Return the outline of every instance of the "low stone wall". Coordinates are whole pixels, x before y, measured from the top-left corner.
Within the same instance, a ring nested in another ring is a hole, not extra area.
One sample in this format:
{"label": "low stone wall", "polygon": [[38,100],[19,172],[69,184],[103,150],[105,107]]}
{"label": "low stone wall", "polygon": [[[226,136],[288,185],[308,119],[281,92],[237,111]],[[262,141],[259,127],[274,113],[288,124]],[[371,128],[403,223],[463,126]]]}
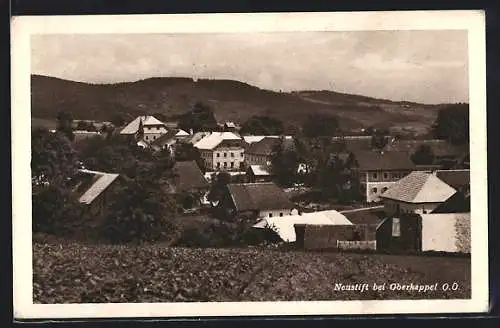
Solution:
{"label": "low stone wall", "polygon": [[364,241],[350,241],[338,240],[337,243],[337,248],[342,249],[363,249],[376,250],[376,240]]}

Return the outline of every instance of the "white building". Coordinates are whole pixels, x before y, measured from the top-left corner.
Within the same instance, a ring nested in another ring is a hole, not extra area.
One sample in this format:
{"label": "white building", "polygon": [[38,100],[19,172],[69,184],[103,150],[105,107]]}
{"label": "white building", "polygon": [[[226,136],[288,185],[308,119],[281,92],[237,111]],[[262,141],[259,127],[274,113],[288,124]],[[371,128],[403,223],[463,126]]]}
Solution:
{"label": "white building", "polygon": [[276,229],[281,239],[286,242],[296,242],[295,225],[297,224],[317,226],[347,226],[354,225],[344,215],[335,210],[328,210],[326,211],[322,211],[307,213],[292,215],[284,217],[269,217],[261,220],[252,227],[257,228],[265,228],[266,226],[270,226]]}
{"label": "white building", "polygon": [[121,135],[126,135],[135,137],[138,141],[143,140],[147,143],[152,142],[159,138],[168,131],[164,123],[157,119],[153,116],[139,116],[122,129],[120,132]]}
{"label": "white building", "polygon": [[224,171],[239,171],[244,165],[245,154],[244,142],[240,136],[231,132],[213,132],[200,140],[194,144],[194,147],[200,150],[201,156],[204,161],[207,170]]}
{"label": "white building", "polygon": [[456,193],[455,189],[444,182],[432,173],[415,171],[401,179],[380,196],[384,203],[384,210],[389,215],[393,215],[399,213],[411,213],[424,214],[431,213],[434,209],[447,200]]}

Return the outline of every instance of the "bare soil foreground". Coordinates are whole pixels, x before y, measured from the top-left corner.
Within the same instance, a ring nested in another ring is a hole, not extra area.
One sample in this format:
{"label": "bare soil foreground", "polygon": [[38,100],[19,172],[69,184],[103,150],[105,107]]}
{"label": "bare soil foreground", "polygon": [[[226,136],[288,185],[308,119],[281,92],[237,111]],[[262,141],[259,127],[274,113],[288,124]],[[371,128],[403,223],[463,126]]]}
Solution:
{"label": "bare soil foreground", "polygon": [[[435,256],[412,256],[341,253],[310,253],[294,251],[282,251],[255,249],[204,249],[170,248],[158,245],[144,246],[119,246],[87,245],[72,243],[62,245],[34,243],[34,303],[76,303],[206,301],[287,301],[342,300],[411,299],[461,299],[470,298],[470,258]],[[414,289],[425,284],[436,289],[423,292]],[[386,285],[384,291],[373,290],[374,283]],[[415,290],[397,290],[398,284]]]}

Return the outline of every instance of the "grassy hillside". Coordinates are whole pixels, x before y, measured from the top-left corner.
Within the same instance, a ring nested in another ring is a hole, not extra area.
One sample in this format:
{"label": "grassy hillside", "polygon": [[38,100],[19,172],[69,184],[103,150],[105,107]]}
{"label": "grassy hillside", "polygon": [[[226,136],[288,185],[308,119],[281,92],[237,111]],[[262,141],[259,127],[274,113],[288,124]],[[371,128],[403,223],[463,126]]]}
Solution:
{"label": "grassy hillside", "polygon": [[135,116],[142,112],[153,113],[161,112],[169,116],[186,112],[195,101],[203,101],[212,105],[218,120],[232,120],[243,122],[252,115],[267,115],[276,117],[289,124],[300,124],[310,113],[319,113],[339,116],[343,129],[354,129],[363,126],[384,124],[395,125],[402,124],[428,127],[436,118],[436,106],[376,99],[362,96],[342,94],[330,91],[309,91],[285,93],[264,90],[241,82],[230,80],[203,80],[194,81],[188,78],[152,78],[135,82],[101,85],[95,85],[50,77],[32,75],[32,117],[52,120],[60,110],[67,110],[73,113],[74,118],[81,119],[111,120],[114,114],[121,112]]}
{"label": "grassy hillside", "polygon": [[[470,259],[455,257],[399,256],[375,254],[331,253],[307,253],[303,252],[254,249],[203,249],[171,248],[160,245],[120,246],[44,243],[34,242],[33,273],[34,303],[140,302],[207,301],[280,301],[407,299],[430,299],[470,298]],[[390,283],[439,284],[439,290],[423,293],[412,291],[392,291],[388,288]],[[386,283],[386,291],[347,291],[335,290],[335,283],[352,284],[358,283],[379,284]],[[440,284],[458,282],[458,290],[444,292]]]}

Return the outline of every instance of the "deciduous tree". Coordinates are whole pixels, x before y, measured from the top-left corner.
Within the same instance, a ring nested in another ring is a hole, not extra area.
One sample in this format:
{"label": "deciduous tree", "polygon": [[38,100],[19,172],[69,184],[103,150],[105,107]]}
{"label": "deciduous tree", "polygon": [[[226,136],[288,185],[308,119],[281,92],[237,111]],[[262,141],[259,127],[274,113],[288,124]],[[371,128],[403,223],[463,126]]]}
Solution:
{"label": "deciduous tree", "polygon": [[72,125],[73,119],[70,113],[65,111],[62,111],[58,113],[57,120],[58,118],[57,127],[56,131],[60,132],[66,136],[70,141],[74,141],[74,137]]}
{"label": "deciduous tree", "polygon": [[439,110],[438,115],[433,127],[434,136],[439,139],[444,139],[458,145],[468,144],[469,140],[469,104],[463,103],[454,104],[448,105]]}
{"label": "deciduous tree", "polygon": [[254,115],[241,126],[240,133],[250,135],[280,135],[284,133],[284,127],[282,122],[276,118],[265,116]]}
{"label": "deciduous tree", "polygon": [[434,155],[429,145],[421,145],[417,150],[412,156],[411,158],[413,162],[417,165],[430,165],[434,163]]}

